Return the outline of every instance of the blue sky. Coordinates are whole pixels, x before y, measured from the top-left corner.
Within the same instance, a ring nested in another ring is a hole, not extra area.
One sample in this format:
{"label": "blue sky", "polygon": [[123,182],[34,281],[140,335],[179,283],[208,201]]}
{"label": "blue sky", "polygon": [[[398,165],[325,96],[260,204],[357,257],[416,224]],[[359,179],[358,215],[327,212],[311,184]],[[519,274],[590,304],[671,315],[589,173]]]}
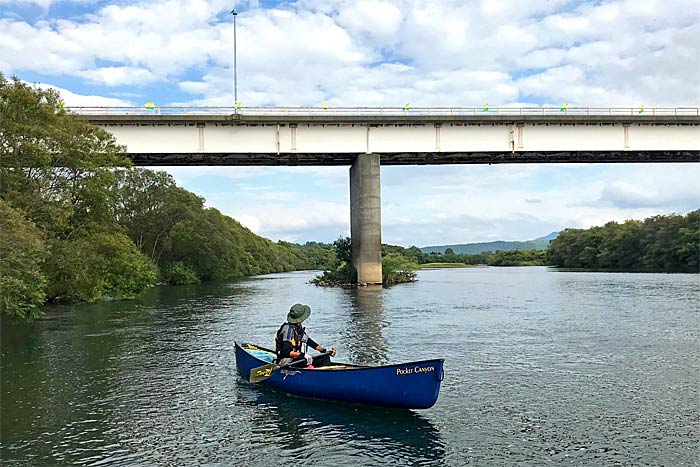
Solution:
{"label": "blue sky", "polygon": [[[244,106],[270,105],[401,106],[408,101],[414,106],[546,105],[597,106],[700,106],[700,10],[696,0],[665,0],[534,1],[506,0],[472,1],[303,0],[286,2],[210,0],[0,0],[0,70],[27,81],[60,89],[68,105],[141,105],[152,100],[158,105],[232,105],[232,26],[230,11],[234,6],[240,13],[237,20],[239,99]],[[669,212],[683,212],[700,207],[699,164],[584,165],[409,167],[385,167],[382,171],[383,241],[409,246],[537,237],[567,227],[582,227]],[[330,240],[347,233],[349,221],[347,168],[211,168],[167,168],[184,186],[265,237],[295,241]]]}

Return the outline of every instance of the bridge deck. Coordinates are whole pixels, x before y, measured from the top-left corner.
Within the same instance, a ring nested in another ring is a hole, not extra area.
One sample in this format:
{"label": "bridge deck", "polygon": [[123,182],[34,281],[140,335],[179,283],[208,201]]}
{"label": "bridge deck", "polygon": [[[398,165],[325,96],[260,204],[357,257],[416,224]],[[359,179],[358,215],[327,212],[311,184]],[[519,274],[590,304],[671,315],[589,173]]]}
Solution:
{"label": "bridge deck", "polygon": [[[598,151],[507,152],[401,153],[380,153],[381,166],[410,165],[481,164],[577,163],[679,163],[700,162],[700,151],[607,151],[603,153]],[[143,166],[321,166],[351,166],[357,156],[357,153],[285,153],[281,154],[271,153],[129,153],[134,165]]]}
{"label": "bridge deck", "polygon": [[689,113],[685,114],[663,114],[659,115],[645,114],[584,115],[578,114],[527,114],[523,115],[511,114],[442,115],[409,113],[381,115],[369,114],[362,115],[336,114],[230,114],[188,113],[183,114],[169,113],[147,113],[141,109],[136,113],[117,114],[81,113],[91,121],[98,124],[129,124],[142,123],[146,124],[189,123],[250,124],[286,124],[295,123],[334,124],[419,124],[454,123],[482,124],[499,123],[541,123],[546,124],[559,123],[572,124],[629,123],[664,124],[700,124],[700,116]]}
{"label": "bridge deck", "polygon": [[700,162],[700,108],[563,108],[416,108],[249,108],[131,107],[127,108],[68,108],[113,133],[119,143],[126,145],[129,154],[136,165],[351,165],[358,154],[379,153],[383,165],[539,163],[611,163]]}

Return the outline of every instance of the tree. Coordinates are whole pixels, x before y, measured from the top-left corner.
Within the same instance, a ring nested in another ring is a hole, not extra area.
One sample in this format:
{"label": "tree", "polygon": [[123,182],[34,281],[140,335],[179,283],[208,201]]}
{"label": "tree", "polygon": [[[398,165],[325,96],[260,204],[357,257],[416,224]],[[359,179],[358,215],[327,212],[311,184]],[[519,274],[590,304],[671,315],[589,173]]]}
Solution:
{"label": "tree", "polygon": [[636,271],[684,272],[699,272],[698,265],[700,258],[700,210],[689,212],[686,216],[674,215],[659,215],[648,218],[643,221],[628,220],[622,224],[610,222],[601,227],[595,227],[588,229],[567,229],[551,242],[547,254],[549,264],[569,268],[602,269]]}
{"label": "tree", "polygon": [[88,234],[76,235],[67,240],[53,239],[52,254],[44,265],[49,281],[46,294],[50,300],[75,300],[94,301],[104,296],[120,299],[134,297],[147,288],[154,285],[157,279],[157,268],[142,254],[125,234],[106,232],[92,232]]}
{"label": "tree", "polygon": [[165,172],[140,169],[117,171],[115,185],[113,189],[115,201],[115,217],[118,224],[122,226],[141,252],[157,264],[164,266],[162,259],[163,252],[169,248],[168,243],[171,231],[178,223],[193,219],[203,210],[204,199],[187,190],[176,186],[173,178]]}
{"label": "tree", "polygon": [[50,230],[52,235],[70,235],[71,231],[97,223],[107,222],[109,218],[109,189],[113,180],[113,168],[130,166],[130,161],[124,154],[123,147],[117,145],[111,135],[101,128],[90,124],[83,118],[65,112],[59,108],[60,96],[54,91],[30,87],[16,79],[8,82],[0,73],[0,174],[0,197],[13,207],[19,210],[42,230]]}
{"label": "tree", "polygon": [[351,237],[340,237],[333,242],[333,248],[337,259],[339,263],[343,263],[352,264],[352,254]]}
{"label": "tree", "polygon": [[382,280],[383,284],[387,285],[404,282],[410,282],[416,280],[416,275],[415,271],[418,267],[418,265],[402,254],[396,253],[390,253],[383,257],[382,264]]}
{"label": "tree", "polygon": [[[18,231],[26,237],[43,239],[46,254],[40,262],[38,253],[27,260],[27,266],[34,272],[30,275],[23,275],[18,289],[32,290],[32,299],[15,302],[38,304],[44,292],[49,299],[94,300],[104,295],[115,297],[131,297],[156,282],[155,268],[120,231],[114,216],[113,186],[115,182],[115,168],[128,167],[131,163],[111,135],[101,128],[90,124],[83,118],[64,112],[59,105],[60,99],[57,92],[30,87],[16,79],[8,81],[0,74],[0,199],[27,221]],[[40,251],[37,241],[28,241],[32,249]],[[30,234],[29,225],[35,225],[40,234]],[[34,308],[31,317],[39,312]],[[26,310],[21,315],[30,317]]]}
{"label": "tree", "polygon": [[19,211],[8,206],[4,201],[0,200],[0,313],[15,319],[28,320],[35,318],[40,314],[40,308],[45,300],[44,288],[47,280],[41,269],[41,265],[47,253],[45,244],[38,228],[30,221],[24,218]]}

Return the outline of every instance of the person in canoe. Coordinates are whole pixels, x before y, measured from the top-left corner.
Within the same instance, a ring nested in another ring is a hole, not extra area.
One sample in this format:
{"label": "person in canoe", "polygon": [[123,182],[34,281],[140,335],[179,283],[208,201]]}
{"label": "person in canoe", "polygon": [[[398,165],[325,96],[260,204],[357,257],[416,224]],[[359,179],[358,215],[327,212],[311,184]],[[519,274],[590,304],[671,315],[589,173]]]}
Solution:
{"label": "person in canoe", "polygon": [[325,354],[326,350],[307,335],[304,327],[300,324],[309,317],[311,313],[311,309],[308,305],[298,304],[294,304],[290,309],[287,316],[287,322],[283,323],[276,333],[275,346],[276,356],[277,354],[276,363],[279,365],[287,364],[297,360],[304,359],[305,361],[299,366],[309,366],[318,367],[332,364],[329,357],[337,355],[335,349],[330,349],[330,354],[314,357],[306,353],[302,352],[302,345],[306,344],[306,351],[309,347]]}

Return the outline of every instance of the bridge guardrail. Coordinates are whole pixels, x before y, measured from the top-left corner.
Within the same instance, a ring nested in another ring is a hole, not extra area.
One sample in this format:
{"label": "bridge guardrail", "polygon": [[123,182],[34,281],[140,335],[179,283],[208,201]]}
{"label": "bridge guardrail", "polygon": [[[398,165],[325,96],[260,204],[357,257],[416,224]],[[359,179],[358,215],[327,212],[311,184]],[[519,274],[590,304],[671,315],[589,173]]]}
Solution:
{"label": "bridge guardrail", "polygon": [[408,116],[412,115],[423,116],[499,116],[539,116],[543,115],[604,116],[700,116],[700,108],[696,107],[574,107],[408,107],[262,107],[200,107],[178,106],[130,107],[74,107],[65,107],[66,111],[86,116],[95,115],[218,115],[293,116]]}

